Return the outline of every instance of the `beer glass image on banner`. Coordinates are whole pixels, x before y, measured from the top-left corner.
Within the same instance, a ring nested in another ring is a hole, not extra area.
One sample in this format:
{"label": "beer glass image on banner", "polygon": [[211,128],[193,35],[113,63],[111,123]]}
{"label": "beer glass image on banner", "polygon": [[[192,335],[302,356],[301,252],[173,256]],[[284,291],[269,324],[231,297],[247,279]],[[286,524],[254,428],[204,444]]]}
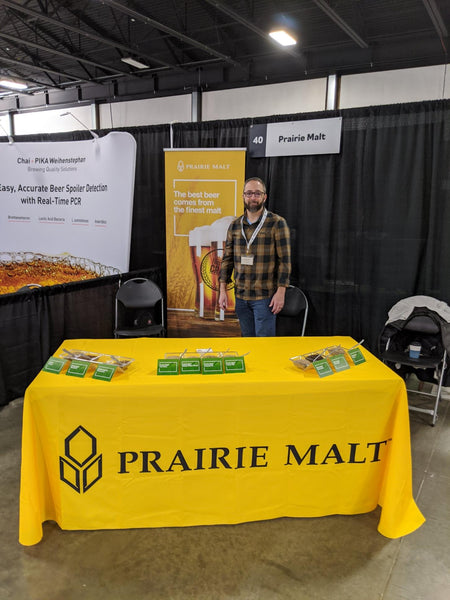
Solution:
{"label": "beer glass image on banner", "polygon": [[229,216],[216,220],[213,224],[197,227],[189,232],[189,242],[192,266],[196,281],[195,314],[202,318],[222,321],[226,318],[236,319],[233,283],[228,286],[228,307],[226,311],[219,309],[217,305],[219,293],[219,275],[228,228],[235,217]]}

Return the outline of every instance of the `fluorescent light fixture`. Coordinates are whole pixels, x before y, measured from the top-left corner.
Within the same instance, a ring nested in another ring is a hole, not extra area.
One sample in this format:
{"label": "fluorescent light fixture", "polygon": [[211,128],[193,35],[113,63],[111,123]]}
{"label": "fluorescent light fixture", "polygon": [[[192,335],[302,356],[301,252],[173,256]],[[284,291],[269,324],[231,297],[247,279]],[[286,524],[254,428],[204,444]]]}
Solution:
{"label": "fluorescent light fixture", "polygon": [[141,62],[130,57],[121,58],[121,61],[135,67],[139,69],[147,69],[150,67],[149,66]]}
{"label": "fluorescent light fixture", "polygon": [[295,45],[297,42],[291,35],[284,30],[278,30],[276,31],[271,31],[269,34],[270,38],[271,37],[276,41],[283,46],[288,46]]}
{"label": "fluorescent light fixture", "polygon": [[12,80],[8,80],[4,79],[0,81],[0,87],[5,87],[14,90],[24,90],[28,87],[25,83]]}

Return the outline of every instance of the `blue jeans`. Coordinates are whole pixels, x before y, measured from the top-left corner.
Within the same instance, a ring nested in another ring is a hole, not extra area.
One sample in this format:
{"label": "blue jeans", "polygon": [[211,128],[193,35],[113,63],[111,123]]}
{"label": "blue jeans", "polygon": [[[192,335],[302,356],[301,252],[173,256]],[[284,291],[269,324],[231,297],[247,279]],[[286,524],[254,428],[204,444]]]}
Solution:
{"label": "blue jeans", "polygon": [[276,335],[276,316],[269,307],[272,298],[268,298],[260,300],[248,301],[236,298],[236,313],[239,320],[241,331],[243,337],[270,337]]}

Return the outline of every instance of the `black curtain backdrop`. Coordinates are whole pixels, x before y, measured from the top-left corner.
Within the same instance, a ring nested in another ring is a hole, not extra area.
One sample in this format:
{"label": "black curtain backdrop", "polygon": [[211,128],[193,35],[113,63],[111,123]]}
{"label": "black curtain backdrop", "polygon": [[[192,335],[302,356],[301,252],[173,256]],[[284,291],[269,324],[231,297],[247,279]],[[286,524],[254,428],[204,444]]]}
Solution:
{"label": "black curtain backdrop", "polygon": [[132,277],[147,277],[164,287],[164,274],[161,268],[152,268],[109,277],[42,288],[11,294],[0,295],[0,407],[25,393],[26,388],[49,358],[66,339],[100,339],[113,337],[115,306],[115,296],[120,283]]}
{"label": "black curtain backdrop", "polygon": [[449,262],[450,226],[450,100],[275,117],[263,119],[176,125],[175,147],[246,147],[251,124],[303,120],[314,118],[343,116],[341,152],[337,155],[296,156],[259,159],[247,158],[246,175],[262,177],[268,184],[269,208],[285,217],[291,227],[293,258],[292,283],[302,288],[310,299],[311,309],[306,334],[311,335],[351,335],[373,351],[390,307],[401,298],[420,294],[433,296],[446,302],[450,300]]}
{"label": "black curtain backdrop", "polygon": [[[286,218],[292,233],[293,268],[292,283],[302,288],[308,296],[311,306],[306,335],[350,335],[358,340],[365,338],[365,347],[376,352],[377,338],[386,320],[389,308],[401,298],[419,294],[428,295],[450,303],[449,261],[450,217],[450,100],[313,113],[198,123],[179,123],[172,126],[173,148],[196,148],[247,147],[250,124],[295,121],[339,116],[343,118],[341,152],[337,155],[298,156],[256,159],[246,158],[246,176],[258,176],[267,181],[269,196],[268,207]],[[165,232],[164,149],[170,146],[171,126],[164,125],[121,129],[131,133],[137,141],[137,158],[130,269],[165,268]],[[17,137],[17,141],[62,140],[88,139],[88,131],[51,135]],[[35,336],[36,332],[30,329],[25,336]],[[99,317],[106,320],[111,316],[106,313]],[[74,337],[80,337],[75,326]]]}

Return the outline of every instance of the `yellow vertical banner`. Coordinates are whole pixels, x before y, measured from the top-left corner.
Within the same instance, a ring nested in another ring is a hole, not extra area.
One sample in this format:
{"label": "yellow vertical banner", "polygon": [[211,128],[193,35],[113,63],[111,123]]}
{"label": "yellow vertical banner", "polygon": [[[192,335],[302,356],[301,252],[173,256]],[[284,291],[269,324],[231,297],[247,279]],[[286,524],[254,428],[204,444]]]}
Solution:
{"label": "yellow vertical banner", "polygon": [[230,284],[229,295],[229,308],[225,311],[219,310],[217,305],[219,293],[218,277],[228,228],[233,219],[242,212],[242,192],[245,176],[245,149],[165,149],[166,242],[168,329],[169,337],[224,337],[241,335],[234,310],[234,291]]}

